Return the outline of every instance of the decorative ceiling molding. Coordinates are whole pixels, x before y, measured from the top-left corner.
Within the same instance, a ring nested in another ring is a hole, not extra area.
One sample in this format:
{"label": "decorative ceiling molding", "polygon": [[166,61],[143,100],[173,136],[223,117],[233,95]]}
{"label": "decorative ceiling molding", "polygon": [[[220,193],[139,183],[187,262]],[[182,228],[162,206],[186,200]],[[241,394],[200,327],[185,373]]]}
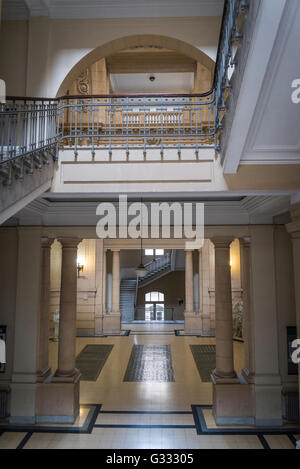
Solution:
{"label": "decorative ceiling molding", "polygon": [[15,20],[27,20],[29,16],[29,11],[26,5],[24,0],[3,0],[2,5],[2,18],[4,21]]}
{"label": "decorative ceiling molding", "polygon": [[[248,196],[239,201],[228,200],[219,198],[219,200],[210,200],[205,202],[205,226],[212,225],[232,225],[267,224],[272,224],[275,216],[287,212],[290,206],[290,197],[286,195],[284,196],[275,196],[268,195],[264,196]],[[74,202],[68,198],[70,194],[61,195],[59,201],[46,199],[42,197],[34,201],[17,214],[19,224],[26,226],[33,225],[54,226],[96,226],[97,222],[99,218],[96,214],[96,209],[101,200],[93,201],[81,199],[75,199]],[[146,204],[149,211],[150,205],[149,200]],[[112,202],[115,207],[118,211],[116,202]],[[200,202],[196,198],[193,202]]]}
{"label": "decorative ceiling molding", "polygon": [[25,0],[31,16],[50,16],[50,8],[52,1],[53,0]]}
{"label": "decorative ceiling molding", "polygon": [[31,16],[49,16],[54,19],[63,18],[67,19],[110,18],[127,18],[150,17],[185,17],[208,16],[221,16],[223,10],[224,0],[187,0],[183,2],[182,0],[148,0],[144,3],[139,0],[76,0],[4,0],[4,10],[9,12],[10,19],[26,19],[24,13],[20,16],[20,8],[24,9],[27,5]]}

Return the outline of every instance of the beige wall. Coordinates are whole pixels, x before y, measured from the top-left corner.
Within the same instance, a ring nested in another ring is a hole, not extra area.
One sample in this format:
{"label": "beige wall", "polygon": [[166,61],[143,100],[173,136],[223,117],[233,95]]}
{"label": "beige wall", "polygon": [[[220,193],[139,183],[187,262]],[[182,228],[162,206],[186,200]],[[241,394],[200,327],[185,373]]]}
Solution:
{"label": "beige wall", "polygon": [[[179,18],[119,19],[60,20],[50,20],[46,18],[31,18],[29,22],[23,21],[5,23],[0,36],[2,62],[0,73],[10,81],[9,94],[19,94],[24,88],[27,74],[26,94],[33,95],[55,96],[65,78],[76,64],[94,49],[111,41],[133,35],[163,35],[186,42],[201,50],[211,58],[215,59],[218,42],[220,23],[220,17],[205,17],[201,18]],[[23,70],[27,64],[27,73]],[[29,49],[26,54],[27,44]]]}
{"label": "beige wall", "polygon": [[28,28],[28,23],[25,21],[7,21],[1,23],[0,38],[0,77],[5,80],[7,88],[7,95],[25,96],[26,92],[27,56]]}

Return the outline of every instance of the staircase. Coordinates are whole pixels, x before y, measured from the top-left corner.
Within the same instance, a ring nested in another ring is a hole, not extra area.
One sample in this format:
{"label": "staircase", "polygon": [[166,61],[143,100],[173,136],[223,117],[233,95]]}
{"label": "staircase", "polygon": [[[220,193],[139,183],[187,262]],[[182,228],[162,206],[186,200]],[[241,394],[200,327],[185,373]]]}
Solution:
{"label": "staircase", "polygon": [[[174,263],[172,258],[174,253],[168,252],[164,256],[156,259],[155,262],[152,261],[145,265],[146,269],[148,270],[148,274],[144,277],[139,279],[138,284],[138,288],[143,287],[164,276],[170,272],[175,269],[172,266]],[[176,250],[174,254],[175,255]]]}
{"label": "staircase", "polygon": [[136,294],[136,290],[137,280],[125,280],[125,279],[121,281],[120,288],[120,308],[122,316],[122,322],[130,322],[134,320],[135,302]]}

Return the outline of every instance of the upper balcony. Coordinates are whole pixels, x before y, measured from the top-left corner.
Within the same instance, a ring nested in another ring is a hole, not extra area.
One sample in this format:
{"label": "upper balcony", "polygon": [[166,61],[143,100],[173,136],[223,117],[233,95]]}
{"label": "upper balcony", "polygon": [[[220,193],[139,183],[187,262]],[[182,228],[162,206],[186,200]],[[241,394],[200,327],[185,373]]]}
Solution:
{"label": "upper balcony", "polygon": [[[49,163],[49,157],[58,158],[59,150],[72,150],[76,162],[80,151],[90,150],[91,161],[101,152],[106,152],[105,160],[111,161],[114,154],[125,155],[125,161],[131,161],[130,155],[138,154],[145,162],[158,151],[162,162],[175,152],[179,161],[185,149],[192,150],[197,161],[201,149],[211,149],[219,151],[219,133],[228,85],[229,64],[233,62],[233,49],[239,37],[240,21],[247,3],[242,0],[226,0],[216,68],[213,82],[213,61],[195,49],[189,57],[183,53],[184,47],[175,52],[167,48],[174,45],[164,42],[165,47],[131,47],[112,54],[81,70],[77,78],[70,83],[65,96],[53,99],[23,98],[8,98],[6,103],[0,106],[0,175],[5,185],[11,185],[14,180],[23,180],[25,174],[32,175],[34,171]],[[137,80],[145,79],[152,81],[159,77],[162,84],[157,88],[154,82],[140,94],[118,93],[118,81],[134,83],[134,90],[143,88]],[[182,93],[171,93],[182,88]],[[168,91],[155,93],[156,89]]]}
{"label": "upper balcony", "polygon": [[[126,39],[126,47],[118,40],[102,48],[100,57],[93,50],[64,79],[60,89],[64,96],[52,99],[30,98],[10,98],[0,107],[0,177],[4,184],[0,202],[5,209],[7,196],[10,204],[24,196],[17,179],[27,185],[26,194],[30,192],[30,181],[35,178],[34,195],[51,188],[53,192],[139,192],[143,182],[143,191],[184,191],[259,189],[266,183],[257,178],[257,172],[244,174],[239,182],[226,177],[226,173],[236,173],[243,160],[244,143],[248,136],[249,124],[253,127],[254,109],[258,109],[259,99],[251,103],[252,97],[259,97],[265,70],[258,68],[257,58],[263,57],[265,66],[275,53],[274,44],[287,23],[294,27],[291,14],[299,14],[299,7],[292,1],[287,5],[279,0],[271,21],[266,22],[267,9],[265,1],[226,0],[225,4],[216,64],[202,52],[176,40],[177,52],[171,50],[175,43],[165,37],[159,46],[149,46],[150,36]],[[164,77],[162,88],[149,87],[149,77]],[[269,120],[275,129],[279,121],[269,108]],[[293,137],[293,122],[288,114],[287,132]],[[136,80],[138,76],[148,80],[148,86],[140,87]],[[126,92],[118,87],[120,80],[128,86]],[[253,57],[252,50],[254,46],[262,51]],[[297,147],[292,155],[297,162]],[[292,115],[299,110],[294,106]],[[140,94],[131,94],[135,90],[139,90]],[[284,134],[277,131],[276,138]],[[263,49],[267,40],[268,50]],[[98,59],[106,52],[105,59]],[[257,86],[253,91],[254,79]],[[278,177],[272,187],[276,187]],[[267,94],[263,102],[271,95]],[[176,75],[177,82],[172,81]]]}

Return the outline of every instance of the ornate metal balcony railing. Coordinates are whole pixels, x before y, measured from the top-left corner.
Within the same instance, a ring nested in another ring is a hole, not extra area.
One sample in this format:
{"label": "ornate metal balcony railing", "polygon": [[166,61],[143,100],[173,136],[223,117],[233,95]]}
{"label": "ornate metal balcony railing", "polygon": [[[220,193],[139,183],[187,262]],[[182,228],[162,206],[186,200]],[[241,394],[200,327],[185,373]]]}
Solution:
{"label": "ornate metal balcony railing", "polygon": [[93,159],[97,150],[106,150],[110,160],[114,151],[121,150],[125,153],[128,161],[132,149],[139,150],[146,160],[148,150],[159,149],[163,161],[165,149],[176,149],[179,159],[184,148],[194,149],[197,158],[201,148],[213,147],[220,152],[219,144],[223,118],[226,110],[226,102],[231,85],[230,78],[235,62],[236,42],[242,38],[241,29],[248,4],[247,0],[226,0],[225,4],[214,79],[213,89],[204,94],[178,95],[142,95],[120,96],[114,95],[92,96],[67,96],[55,99],[27,98],[8,98],[7,103],[0,105],[0,175],[6,184],[11,184],[13,177],[22,181],[25,171],[32,175],[35,168],[41,169],[43,165],[49,163],[49,157],[57,158],[59,148],[71,148],[77,157],[79,149],[89,148]]}
{"label": "ornate metal balcony railing", "polygon": [[145,266],[148,272],[148,273],[145,277],[141,277],[139,280],[140,283],[147,279],[171,266],[171,253],[172,252],[168,251],[162,256],[160,256],[156,258],[152,261],[148,262]]}
{"label": "ornate metal balcony railing", "polygon": [[57,104],[56,100],[30,98],[8,98],[6,104],[0,104],[0,174],[6,184],[10,185],[12,181],[12,174],[14,173],[15,178],[21,180],[23,179],[25,171],[29,174],[33,174],[34,169],[41,169],[44,164],[49,164],[49,157],[56,158],[57,136],[56,121],[57,123]]}
{"label": "ornate metal balcony railing", "polygon": [[111,157],[113,150],[125,150],[128,158],[131,149],[141,149],[145,158],[148,149],[159,148],[162,158],[165,149],[176,148],[180,157],[182,148],[193,148],[197,155],[200,148],[214,146],[215,135],[214,95],[212,91],[202,95],[151,95],[113,96],[65,97],[60,99],[58,109],[58,134],[59,146],[67,148],[73,148],[76,156],[79,148],[90,148],[94,157],[96,149],[107,150]]}
{"label": "ornate metal balcony railing", "polygon": [[[230,79],[234,71],[235,65],[236,48],[239,42],[242,38],[241,30],[246,12],[249,6],[249,1],[245,0],[226,0],[224,8],[221,30],[216,63],[213,87],[215,95],[215,112],[216,116],[215,120],[216,130],[216,134],[222,127],[222,120],[226,111],[226,101],[231,88]],[[215,148],[218,152],[220,149],[218,143]]]}

